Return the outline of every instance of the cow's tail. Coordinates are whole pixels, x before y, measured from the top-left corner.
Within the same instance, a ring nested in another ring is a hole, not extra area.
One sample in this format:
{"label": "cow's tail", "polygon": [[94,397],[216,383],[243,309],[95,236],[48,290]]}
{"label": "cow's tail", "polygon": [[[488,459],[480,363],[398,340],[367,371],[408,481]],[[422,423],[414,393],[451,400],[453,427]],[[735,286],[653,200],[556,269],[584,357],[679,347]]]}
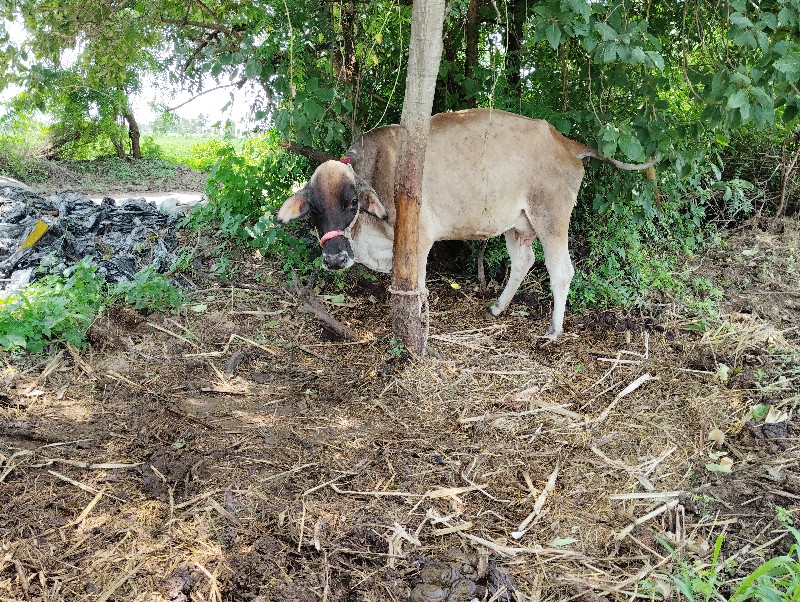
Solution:
{"label": "cow's tail", "polygon": [[[636,171],[643,170],[654,171],[653,167],[658,160],[655,158],[645,163],[637,164],[627,163],[603,156],[596,150],[585,145],[580,153],[575,154],[577,158],[582,159],[589,157],[594,158],[620,169],[630,171]],[[649,172],[646,177],[650,178]]]}
{"label": "cow's tail", "polygon": [[630,171],[646,170],[645,176],[652,181],[656,182],[656,173],[653,167],[659,158],[655,158],[645,163],[637,164],[627,163],[603,156],[595,149],[587,145],[572,140],[562,135],[554,126],[550,125],[551,134],[568,146],[577,159],[594,158],[620,169]]}

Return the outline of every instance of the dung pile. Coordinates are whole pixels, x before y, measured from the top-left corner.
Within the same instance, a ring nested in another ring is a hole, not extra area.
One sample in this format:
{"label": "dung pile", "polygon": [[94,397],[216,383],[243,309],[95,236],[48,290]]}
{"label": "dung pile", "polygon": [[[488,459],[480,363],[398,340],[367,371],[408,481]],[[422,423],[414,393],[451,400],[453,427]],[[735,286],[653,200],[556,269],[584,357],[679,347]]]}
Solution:
{"label": "dung pile", "polygon": [[[60,192],[46,198],[20,187],[4,185],[0,187],[0,290],[16,290],[23,287],[32,279],[50,273],[59,273],[88,256],[93,257],[101,274],[110,282],[131,280],[140,269],[151,264],[156,271],[163,272],[177,259],[177,228],[180,216],[167,214],[143,199],[128,199],[118,206],[112,198],[105,198],[98,204],[85,196],[68,191]],[[39,231],[45,227],[40,222],[47,226],[46,232],[31,247],[23,244],[36,227]]]}

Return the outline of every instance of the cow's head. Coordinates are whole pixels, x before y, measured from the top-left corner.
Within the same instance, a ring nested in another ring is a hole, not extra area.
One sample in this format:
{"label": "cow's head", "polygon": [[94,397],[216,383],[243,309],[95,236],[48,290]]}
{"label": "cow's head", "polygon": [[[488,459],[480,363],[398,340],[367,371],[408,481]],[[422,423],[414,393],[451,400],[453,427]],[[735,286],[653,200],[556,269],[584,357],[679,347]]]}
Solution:
{"label": "cow's head", "polygon": [[284,202],[277,215],[278,222],[284,224],[309,212],[319,235],[322,248],[323,265],[326,269],[337,270],[349,268],[354,262],[351,232],[361,210],[382,219],[388,219],[388,213],[373,190],[357,176],[349,164],[339,161],[330,160],[322,164],[317,168],[306,186]]}

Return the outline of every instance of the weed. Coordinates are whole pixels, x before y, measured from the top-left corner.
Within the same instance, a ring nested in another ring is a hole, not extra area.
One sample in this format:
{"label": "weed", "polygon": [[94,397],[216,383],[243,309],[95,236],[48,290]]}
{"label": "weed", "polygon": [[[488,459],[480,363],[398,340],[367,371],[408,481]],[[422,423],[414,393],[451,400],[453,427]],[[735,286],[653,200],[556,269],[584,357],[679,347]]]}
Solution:
{"label": "weed", "polygon": [[404,344],[398,339],[394,337],[390,339],[390,355],[395,358],[399,358],[406,350]]}
{"label": "weed", "polygon": [[[790,513],[781,508],[777,508],[777,519],[786,531],[794,537],[794,542],[786,555],[776,556],[764,561],[747,576],[729,586],[731,592],[727,597],[722,591],[727,585],[720,580],[720,575],[733,566],[731,562],[720,564],[720,553],[724,538],[721,534],[716,538],[710,564],[697,564],[693,566],[683,559],[665,542],[660,541],[677,562],[677,571],[670,576],[681,595],[690,602],[716,600],[732,602],[745,602],[749,600],[756,600],[780,602],[800,600],[800,531],[795,527]],[[644,584],[646,590],[649,584]]]}
{"label": "weed", "polygon": [[155,311],[167,311],[174,310],[181,306],[185,300],[183,295],[167,278],[156,272],[153,266],[147,266],[136,274],[133,280],[128,282],[121,282],[113,286],[109,291],[111,300],[120,299],[137,310],[144,309]]}
{"label": "weed", "polygon": [[84,344],[85,335],[95,316],[103,308],[104,300],[102,293],[104,281],[88,257],[66,271],[63,276],[47,276],[31,285],[24,291],[0,299],[0,347],[9,350],[25,350],[35,353],[41,352],[49,343],[64,341],[81,348]]}

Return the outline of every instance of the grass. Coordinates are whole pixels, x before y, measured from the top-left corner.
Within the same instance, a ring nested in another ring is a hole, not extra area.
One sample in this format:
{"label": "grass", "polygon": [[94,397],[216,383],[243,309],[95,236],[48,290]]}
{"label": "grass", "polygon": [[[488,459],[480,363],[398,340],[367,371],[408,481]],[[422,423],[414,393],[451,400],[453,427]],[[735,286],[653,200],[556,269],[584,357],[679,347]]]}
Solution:
{"label": "grass", "polygon": [[[722,561],[720,557],[724,538],[721,534],[716,538],[710,563],[693,565],[679,556],[667,543],[661,541],[677,562],[677,568],[670,577],[682,598],[690,602],[707,602],[714,601],[745,602],[751,600],[782,602],[796,601],[800,600],[800,533],[794,525],[790,513],[781,508],[777,508],[777,520],[787,532],[794,537],[794,542],[787,554],[766,559],[757,567],[742,579],[731,583],[725,583],[722,574],[733,568],[733,563]],[[723,589],[730,590],[727,594],[723,593]]]}

